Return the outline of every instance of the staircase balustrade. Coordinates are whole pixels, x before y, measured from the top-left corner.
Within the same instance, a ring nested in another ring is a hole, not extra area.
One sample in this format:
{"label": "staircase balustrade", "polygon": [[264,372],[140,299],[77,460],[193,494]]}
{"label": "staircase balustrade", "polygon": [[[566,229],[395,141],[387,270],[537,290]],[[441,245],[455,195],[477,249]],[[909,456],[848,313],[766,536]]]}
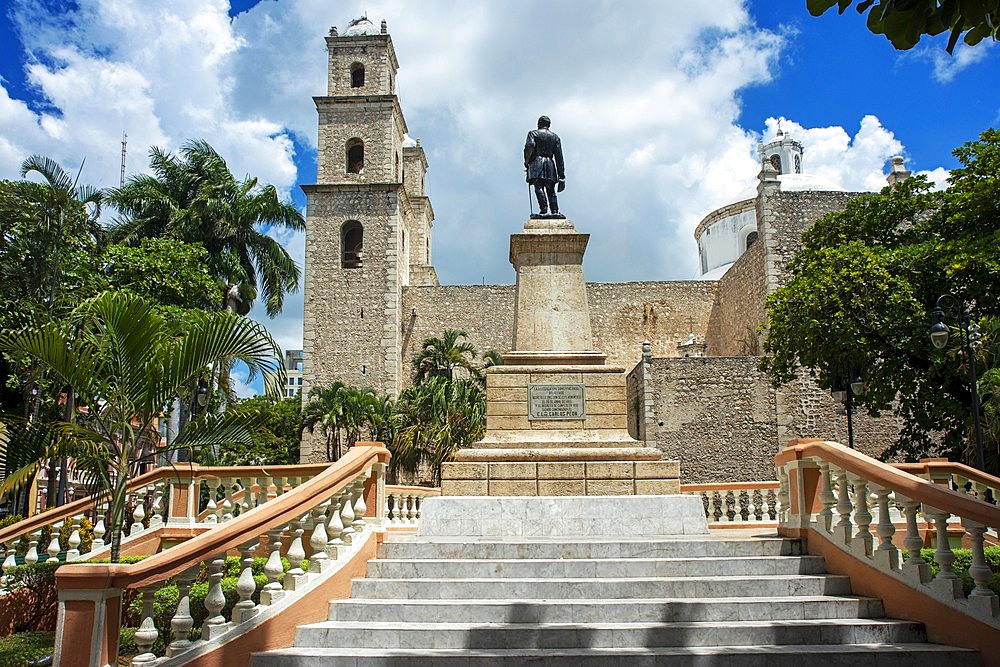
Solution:
{"label": "staircase balustrade", "polygon": [[706,518],[710,526],[718,526],[726,524],[774,524],[777,520],[779,502],[778,497],[780,486],[777,481],[756,481],[758,482],[687,484],[680,485],[682,494],[699,496],[702,501]]}
{"label": "staircase balustrade", "polygon": [[[218,644],[231,641],[316,587],[384,527],[385,496],[384,473],[389,454],[379,443],[361,443],[333,465],[211,468],[192,465],[156,471],[135,479],[131,532],[124,540],[122,554],[130,553],[126,545],[144,542],[149,557],[135,564],[68,564],[57,570],[56,579],[60,595],[56,663],[67,667],[115,662],[123,590],[135,589],[142,598],[142,620],[134,638],[139,651],[132,665],[180,665]],[[179,598],[168,627],[157,628],[153,620],[153,594],[169,580],[178,585]],[[325,530],[336,497],[349,512],[353,549],[329,545],[334,537],[343,540],[343,534],[328,535]],[[243,559],[237,587],[238,600],[231,614],[224,612],[225,598],[221,585],[226,555],[238,555]],[[208,615],[198,628],[190,608],[190,586],[207,571],[208,590],[204,604]],[[270,555],[263,571],[269,579],[256,604],[252,599],[256,591],[252,568],[254,555]],[[37,537],[42,527],[64,519],[34,516],[26,529],[37,557]],[[24,531],[6,529],[0,536],[7,544],[6,568]],[[164,639],[167,654],[159,657],[151,652],[158,639]],[[290,560],[293,570],[285,575],[280,557]],[[314,569],[312,558],[319,554],[327,557]],[[94,557],[94,549],[79,557]]]}
{"label": "staircase balustrade", "polygon": [[386,504],[384,512],[390,528],[415,528],[419,523],[422,503],[425,498],[440,495],[440,488],[392,485],[386,487]]}
{"label": "staircase balustrade", "polygon": [[[779,533],[790,536],[820,536],[844,552],[915,589],[1000,629],[1000,599],[989,587],[992,573],[986,562],[984,548],[987,533],[1000,527],[1000,509],[993,503],[1000,481],[966,466],[941,461],[888,465],[836,443],[818,440],[796,440],[774,459],[782,487],[779,493],[790,501],[781,507]],[[953,571],[954,546],[964,544],[971,549],[972,565],[968,570],[975,586],[966,598],[960,577]],[[926,543],[932,545],[939,572],[932,577],[930,565],[919,554]]]}

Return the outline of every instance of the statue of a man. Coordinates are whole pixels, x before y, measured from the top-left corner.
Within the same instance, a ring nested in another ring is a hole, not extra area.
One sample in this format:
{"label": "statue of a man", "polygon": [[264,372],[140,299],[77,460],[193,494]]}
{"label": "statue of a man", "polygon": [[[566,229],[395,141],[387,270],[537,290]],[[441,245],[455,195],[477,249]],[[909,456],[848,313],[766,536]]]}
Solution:
{"label": "statue of a man", "polygon": [[537,129],[528,133],[524,149],[524,160],[527,183],[533,186],[539,205],[541,216],[565,218],[559,211],[556,191],[562,192],[565,188],[565,170],[560,138],[550,130],[550,120],[546,115],[538,118]]}

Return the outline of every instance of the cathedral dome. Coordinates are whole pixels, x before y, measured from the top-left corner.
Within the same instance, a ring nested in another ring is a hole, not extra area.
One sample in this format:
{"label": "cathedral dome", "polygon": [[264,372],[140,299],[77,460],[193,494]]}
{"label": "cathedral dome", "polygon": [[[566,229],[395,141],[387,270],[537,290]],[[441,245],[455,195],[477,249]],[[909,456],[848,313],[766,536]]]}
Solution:
{"label": "cathedral dome", "polygon": [[343,34],[347,36],[375,35],[380,33],[380,29],[370,22],[366,16],[361,17],[353,20]]}

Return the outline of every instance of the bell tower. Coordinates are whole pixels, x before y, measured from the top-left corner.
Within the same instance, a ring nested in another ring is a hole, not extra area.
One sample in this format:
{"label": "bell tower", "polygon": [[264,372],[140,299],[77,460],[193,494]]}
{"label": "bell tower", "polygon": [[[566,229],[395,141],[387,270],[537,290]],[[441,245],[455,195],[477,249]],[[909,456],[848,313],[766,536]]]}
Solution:
{"label": "bell tower", "polygon": [[[385,21],[377,28],[365,17],[353,21],[341,35],[334,26],[326,38],[328,65],[327,96],[314,98],[318,115],[317,183],[303,186],[307,199],[307,222],[304,281],[304,394],[313,386],[327,386],[335,381],[361,388],[371,387],[380,393],[398,394],[407,371],[401,358],[401,305],[403,288],[410,283],[411,265],[429,264],[430,225],[434,217],[424,193],[425,156],[418,144],[406,136],[407,128],[396,94],[397,59]],[[302,461],[322,461],[325,454],[303,442]],[[419,172],[404,176],[406,165],[419,166]],[[413,273],[433,277],[433,269],[421,268]],[[419,252],[412,247],[415,240],[420,243]]]}

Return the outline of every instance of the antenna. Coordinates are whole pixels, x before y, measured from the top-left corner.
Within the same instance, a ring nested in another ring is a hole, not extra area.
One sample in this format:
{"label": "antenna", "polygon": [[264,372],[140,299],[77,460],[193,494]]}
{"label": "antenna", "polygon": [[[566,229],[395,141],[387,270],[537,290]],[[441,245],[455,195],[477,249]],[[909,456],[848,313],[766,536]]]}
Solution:
{"label": "antenna", "polygon": [[124,186],[126,169],[127,140],[127,133],[123,130],[123,138],[121,142],[122,149],[121,154],[120,188]]}

